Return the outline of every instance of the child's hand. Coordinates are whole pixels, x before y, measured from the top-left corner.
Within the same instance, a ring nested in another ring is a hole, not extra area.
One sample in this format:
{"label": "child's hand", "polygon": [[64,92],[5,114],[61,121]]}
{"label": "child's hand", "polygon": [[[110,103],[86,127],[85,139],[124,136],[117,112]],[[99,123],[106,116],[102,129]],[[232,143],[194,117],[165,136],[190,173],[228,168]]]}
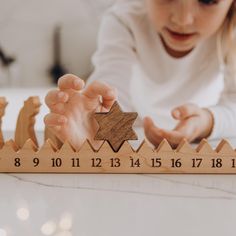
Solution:
{"label": "child's hand", "polygon": [[87,138],[96,146],[100,141],[92,141],[99,127],[96,121],[93,117],[93,112],[104,112],[108,111],[117,97],[115,89],[101,82],[94,82],[84,89],[84,81],[76,76],[68,74],[61,77],[58,82],[58,90],[53,90],[48,93],[45,99],[45,101],[51,112],[45,116],[44,121],[46,126],[63,142],[67,139],[77,150]]}
{"label": "child's hand", "polygon": [[149,141],[156,147],[157,147],[164,138],[168,140],[172,147],[176,147],[180,142],[184,138],[191,142],[197,139],[205,138],[209,136],[212,130],[213,126],[213,115],[209,110],[201,108],[194,104],[186,104],[172,110],[172,116],[179,121],[178,125],[171,131],[165,130],[155,126],[151,118],[147,117],[144,120],[144,126],[145,134]]}

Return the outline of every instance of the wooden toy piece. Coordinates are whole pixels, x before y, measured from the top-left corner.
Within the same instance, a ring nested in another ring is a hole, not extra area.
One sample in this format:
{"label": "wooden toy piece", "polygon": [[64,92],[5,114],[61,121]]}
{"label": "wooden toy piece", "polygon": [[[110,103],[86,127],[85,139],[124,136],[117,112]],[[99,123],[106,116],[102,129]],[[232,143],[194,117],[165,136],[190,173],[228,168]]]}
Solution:
{"label": "wooden toy piece", "polygon": [[50,140],[47,140],[41,148],[36,147],[33,141],[29,139],[25,143],[22,148],[18,147],[15,142],[11,140],[5,143],[0,150],[0,172],[33,173],[147,173],[158,174],[162,173],[177,174],[185,174],[189,173],[200,174],[212,173],[223,174],[236,174],[236,152],[226,140],[221,141],[215,150],[211,148],[209,144],[204,140],[199,144],[198,148],[192,148],[190,144],[184,139],[177,148],[173,150],[167,141],[163,140],[157,149],[152,149],[145,140],[136,151],[126,140],[117,152],[114,151],[106,140],[98,150],[94,149],[87,139],[78,151],[77,151],[66,141],[60,149],[56,149]]}
{"label": "wooden toy piece", "polygon": [[95,136],[95,140],[104,140],[108,141],[108,142],[114,151],[117,152],[125,141],[130,140],[137,140],[137,136],[135,132],[133,131],[132,126],[134,122],[138,115],[137,113],[133,112],[123,112],[120,107],[118,103],[115,101],[111,108],[109,112],[103,113],[95,113],[95,118],[97,121],[99,125],[99,129],[96,135]]}
{"label": "wooden toy piece", "polygon": [[15,143],[21,148],[22,148],[25,142],[29,139],[33,141],[36,146],[38,146],[38,144],[34,129],[35,120],[35,116],[39,113],[40,104],[39,97],[35,96],[36,97],[29,97],[24,103],[24,105],[19,114],[16,126],[15,135]]}
{"label": "wooden toy piece", "polygon": [[6,97],[0,97],[0,148],[3,146],[4,142],[4,140],[2,132],[2,117],[3,117],[5,113],[5,109],[8,103],[7,102],[5,98]]}

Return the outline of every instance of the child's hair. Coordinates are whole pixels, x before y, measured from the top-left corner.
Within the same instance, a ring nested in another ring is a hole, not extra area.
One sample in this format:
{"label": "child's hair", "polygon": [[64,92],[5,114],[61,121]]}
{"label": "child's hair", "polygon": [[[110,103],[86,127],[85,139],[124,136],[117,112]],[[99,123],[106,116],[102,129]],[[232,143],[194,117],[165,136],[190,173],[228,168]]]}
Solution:
{"label": "child's hair", "polygon": [[227,71],[229,73],[236,79],[236,0],[234,0],[226,18],[224,23],[221,28],[219,32],[218,39],[218,49],[220,60],[222,65],[226,65]]}

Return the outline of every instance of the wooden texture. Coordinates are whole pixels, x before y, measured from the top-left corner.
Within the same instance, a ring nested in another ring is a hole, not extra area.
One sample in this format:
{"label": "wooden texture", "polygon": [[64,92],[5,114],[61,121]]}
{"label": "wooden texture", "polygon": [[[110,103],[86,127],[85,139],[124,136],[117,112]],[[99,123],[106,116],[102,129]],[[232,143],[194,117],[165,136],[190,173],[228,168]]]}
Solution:
{"label": "wooden texture", "polygon": [[8,103],[7,102],[5,98],[6,97],[0,97],[0,148],[2,147],[4,143],[4,139],[2,131],[2,117],[3,117],[5,113],[5,109]]}
{"label": "wooden texture", "polygon": [[15,142],[11,140],[5,143],[0,150],[0,172],[33,173],[146,173],[159,174],[163,173],[174,174],[204,174],[208,173],[213,174],[236,174],[236,152],[226,140],[222,140],[219,144],[216,149],[208,149],[208,143],[204,141],[198,148],[194,149],[185,140],[173,151],[167,141],[164,139],[157,149],[152,149],[145,140],[138,149],[134,150],[126,140],[118,152],[114,152],[107,141],[104,141],[102,146],[96,151],[87,140],[78,151],[75,151],[71,145],[66,141],[59,150],[54,146],[50,140],[47,140],[41,148],[37,147],[32,140],[28,139],[25,143],[22,148],[18,147]]}
{"label": "wooden texture", "polygon": [[99,129],[96,135],[95,136],[95,140],[104,140],[108,141],[108,142],[114,151],[117,152],[125,141],[130,140],[137,140],[137,136],[134,131],[133,132],[132,126],[138,114],[134,112],[123,112],[117,102],[114,102],[114,103],[109,112],[105,113],[95,113],[95,118],[97,121],[99,125]]}
{"label": "wooden texture", "polygon": [[30,139],[34,142],[37,147],[39,145],[38,144],[34,129],[35,120],[35,116],[39,113],[40,104],[39,97],[35,96],[36,97],[29,97],[24,103],[24,105],[20,111],[17,122],[16,126],[15,135],[15,142],[19,147],[23,147],[24,143],[29,139]]}
{"label": "wooden texture", "polygon": [[[122,133],[122,146],[117,145],[119,151],[114,151],[109,142],[111,140],[104,141],[100,147],[96,150],[87,139],[77,152],[68,142],[63,143],[61,147],[56,147],[50,139],[46,140],[42,146],[38,147],[34,130],[34,118],[37,113],[40,104],[37,98],[32,97],[25,102],[25,106],[21,109],[17,125],[18,131],[23,131],[25,135],[17,137],[16,141],[10,140],[4,143],[0,150],[0,172],[9,173],[148,173],[159,174],[163,173],[188,174],[236,174],[236,151],[227,140],[223,139],[214,150],[204,138],[195,149],[185,139],[180,143],[176,149],[172,149],[167,140],[163,140],[160,144],[157,149],[151,148],[146,140],[143,141],[138,149],[135,151],[125,138],[128,137],[135,137],[132,133],[126,136]],[[132,128],[132,124],[136,116],[134,114],[128,124],[129,128],[127,132],[129,133]],[[116,126],[117,122],[127,124],[125,118],[114,122],[114,130],[118,131]],[[4,113],[6,102],[0,99],[0,103],[5,104],[2,107]],[[113,112],[111,108],[110,113],[102,114],[105,118]],[[99,121],[103,121],[104,117],[97,114]],[[116,103],[112,109],[116,108]],[[113,135],[118,135],[115,131]],[[102,138],[106,132],[101,135]],[[118,114],[123,111],[119,110]],[[112,133],[108,134],[112,137]],[[118,128],[123,128],[123,125]],[[103,124],[104,128],[106,123]]]}

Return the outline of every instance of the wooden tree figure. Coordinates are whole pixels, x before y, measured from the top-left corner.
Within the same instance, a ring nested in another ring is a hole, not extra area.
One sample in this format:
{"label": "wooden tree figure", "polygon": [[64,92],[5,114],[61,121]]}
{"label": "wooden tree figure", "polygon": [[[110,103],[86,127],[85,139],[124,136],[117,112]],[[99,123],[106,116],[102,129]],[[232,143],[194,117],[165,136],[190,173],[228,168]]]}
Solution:
{"label": "wooden tree figure", "polygon": [[108,141],[108,142],[114,151],[117,152],[125,141],[130,140],[136,140],[138,139],[136,133],[133,131],[132,126],[134,122],[138,115],[136,112],[123,112],[117,102],[114,102],[109,112],[103,113],[95,113],[95,118],[97,121],[99,125],[99,129],[96,135],[95,136],[95,140],[104,140]]}
{"label": "wooden tree figure", "polygon": [[4,143],[4,140],[1,127],[2,123],[2,117],[3,117],[5,113],[5,109],[8,103],[7,102],[5,98],[6,97],[0,97],[0,147],[2,147]]}
{"label": "wooden tree figure", "polygon": [[28,139],[32,140],[37,147],[39,145],[38,144],[34,129],[35,120],[35,116],[39,113],[39,109],[41,104],[39,99],[40,98],[36,96],[34,97],[30,97],[24,102],[24,106],[23,107],[20,111],[17,122],[15,133],[15,143],[21,148]]}

